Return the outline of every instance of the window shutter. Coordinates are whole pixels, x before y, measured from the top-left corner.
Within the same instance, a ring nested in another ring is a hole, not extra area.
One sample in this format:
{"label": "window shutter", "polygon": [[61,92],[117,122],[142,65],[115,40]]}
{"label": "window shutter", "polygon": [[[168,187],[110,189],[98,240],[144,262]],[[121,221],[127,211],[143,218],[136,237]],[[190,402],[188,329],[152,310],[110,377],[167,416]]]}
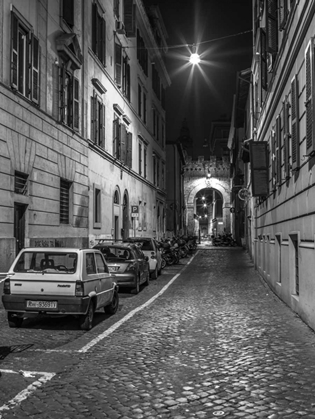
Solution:
{"label": "window shutter", "polygon": [[39,42],[38,38],[36,38],[32,33],[32,41],[31,72],[32,72],[31,77],[31,97],[32,101],[38,104],[39,102],[39,69],[40,63]]}
{"label": "window shutter", "polygon": [[260,39],[261,43],[260,47],[261,51],[261,87],[265,90],[267,90],[268,85],[268,81],[267,77],[268,73],[267,68],[267,60],[266,41],[266,34],[262,29]]}
{"label": "window shutter", "polygon": [[276,163],[277,167],[276,171],[277,179],[277,184],[279,185],[281,182],[282,177],[281,174],[281,167],[282,163],[281,158],[281,132],[281,119],[279,114],[276,119]]}
{"label": "window shutter", "polygon": [[130,133],[127,133],[127,166],[130,168],[132,168],[132,133],[128,132]]}
{"label": "window shutter", "polygon": [[130,93],[131,82],[130,69],[130,64],[127,64],[127,70],[126,68],[127,72],[126,79],[127,84],[126,89],[126,96],[129,102],[130,102],[131,98]]}
{"label": "window shutter", "polygon": [[288,12],[287,0],[279,0],[279,26],[280,30],[283,30],[285,28]]}
{"label": "window shutter", "polygon": [[291,81],[291,93],[292,111],[291,122],[292,144],[292,169],[294,170],[299,168],[300,164],[300,160],[299,137],[299,105],[298,84],[298,80],[296,74]]}
{"label": "window shutter", "polygon": [[95,144],[96,140],[96,109],[97,111],[96,102],[96,98],[97,97],[93,96],[91,98],[91,139]]}
{"label": "window shutter", "polygon": [[278,50],[278,33],[277,10],[277,0],[267,0],[267,43],[268,51],[272,54],[276,54]]}
{"label": "window shutter", "polygon": [[12,12],[11,16],[12,34],[12,45],[11,66],[11,84],[12,88],[17,89],[18,87],[18,21],[15,15]]}
{"label": "window shutter", "polygon": [[314,96],[313,92],[314,88],[314,63],[313,38],[308,45],[305,55],[306,81],[306,100],[305,104],[306,108],[306,153],[310,154],[315,150],[314,143],[314,122],[313,118],[314,104]]}
{"label": "window shutter", "polygon": [[101,22],[101,32],[102,32],[100,41],[101,45],[101,58],[100,56],[101,61],[104,66],[106,65],[106,22],[102,17]]}
{"label": "window shutter", "polygon": [[122,83],[122,74],[121,76],[122,70],[122,48],[120,44],[115,43],[115,81],[118,86],[121,87]]}
{"label": "window shutter", "polygon": [[138,114],[141,118],[142,114],[142,89],[140,85],[138,85]]}
{"label": "window shutter", "polygon": [[126,151],[127,143],[127,131],[125,125],[122,125],[121,128],[121,144],[120,149],[121,147],[121,153],[120,160],[125,164],[126,164],[126,160],[127,150]]}
{"label": "window shutter", "polygon": [[275,132],[276,131],[272,130],[271,135],[271,150],[272,154],[271,165],[272,183],[272,187],[274,191],[276,188],[276,179],[277,181],[276,175],[277,177],[276,170],[276,141]]}
{"label": "window shutter", "polygon": [[284,161],[284,165],[285,177],[287,180],[290,176],[290,161],[289,163],[290,155],[289,153],[290,149],[290,144],[289,119],[289,111],[290,105],[288,101],[288,100],[287,96],[283,104],[283,129]]}
{"label": "window shutter", "polygon": [[92,5],[92,49],[95,54],[97,50],[97,48],[96,50],[97,38],[97,6],[94,2]]}
{"label": "window shutter", "polygon": [[124,0],[124,23],[127,37],[135,37],[136,33],[135,28],[135,5],[133,4],[133,0]]}
{"label": "window shutter", "polygon": [[105,108],[104,104],[101,104],[100,107],[100,147],[105,148]]}
{"label": "window shutter", "polygon": [[120,119],[116,118],[113,123],[113,155],[115,158],[119,158],[119,120]]}
{"label": "window shutter", "polygon": [[61,122],[65,122],[65,87],[65,78],[66,74],[65,73],[65,67],[63,66],[61,66],[59,72],[59,104],[60,120]]}

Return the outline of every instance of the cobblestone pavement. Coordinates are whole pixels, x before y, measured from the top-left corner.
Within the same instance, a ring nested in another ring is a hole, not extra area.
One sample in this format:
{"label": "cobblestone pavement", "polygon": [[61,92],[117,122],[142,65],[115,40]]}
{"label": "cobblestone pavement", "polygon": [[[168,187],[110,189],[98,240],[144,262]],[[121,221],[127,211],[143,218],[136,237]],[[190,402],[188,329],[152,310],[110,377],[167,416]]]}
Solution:
{"label": "cobblestone pavement", "polygon": [[[12,346],[18,342],[18,351],[0,357],[0,418],[109,418],[315,418],[315,334],[293,312],[276,297],[258,277],[246,253],[240,248],[200,250],[188,266],[169,267],[158,280],[153,282],[137,296],[123,298],[119,313],[113,316],[101,318],[91,332],[83,333],[72,328],[36,329],[32,326],[13,331],[9,339]],[[34,335],[36,345],[22,349]],[[150,304],[150,299],[158,292],[162,293]],[[172,278],[172,282],[164,292],[163,288]],[[137,312],[138,305],[147,305]],[[54,344],[55,335],[61,340]],[[127,313],[130,317],[123,323]]]}

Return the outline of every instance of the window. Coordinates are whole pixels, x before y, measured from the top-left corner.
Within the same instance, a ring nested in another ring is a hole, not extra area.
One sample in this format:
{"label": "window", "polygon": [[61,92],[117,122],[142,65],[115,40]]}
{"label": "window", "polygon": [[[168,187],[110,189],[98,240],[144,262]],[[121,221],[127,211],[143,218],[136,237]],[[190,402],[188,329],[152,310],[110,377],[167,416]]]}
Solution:
{"label": "window", "polygon": [[120,0],[114,0],[114,15],[117,19],[118,21],[120,17]]}
{"label": "window", "polygon": [[134,0],[124,0],[123,6],[124,14],[124,23],[127,37],[135,37],[135,24],[136,6],[133,1]]}
{"label": "window", "polygon": [[147,119],[147,103],[146,94],[147,93],[143,92],[143,121],[146,125]]}
{"label": "window", "polygon": [[159,141],[159,135],[160,137],[159,128],[159,115],[156,109],[154,108],[153,107],[152,112],[153,135],[156,139],[157,140]]}
{"label": "window", "polygon": [[113,124],[113,156],[123,162],[127,166],[131,168],[132,166],[132,133],[128,131],[126,126],[120,122],[119,118],[116,115]]}
{"label": "window", "polygon": [[68,180],[61,179],[60,182],[60,224],[69,224],[70,220],[70,196],[71,182],[67,181]]}
{"label": "window", "polygon": [[129,58],[126,54],[123,59],[123,80],[122,89],[123,95],[128,99],[129,103],[131,98],[130,95],[130,69]]}
{"label": "window", "polygon": [[122,46],[119,44],[115,42],[115,82],[118,86],[120,89],[122,85]]}
{"label": "window", "polygon": [[156,157],[154,154],[153,159],[153,184],[156,185]]}
{"label": "window", "polygon": [[154,64],[152,64],[152,87],[158,99],[162,98],[161,97],[161,87],[160,78],[157,70]]}
{"label": "window", "polygon": [[291,113],[292,111],[291,120],[292,146],[292,169],[294,170],[299,169],[300,165],[300,158],[299,135],[299,103],[298,80],[296,74],[291,81],[291,100],[292,106]]}
{"label": "window", "polygon": [[94,193],[94,213],[93,224],[94,228],[101,228],[101,190],[100,186],[94,184],[94,189],[93,187]]}
{"label": "window", "polygon": [[142,88],[140,84],[138,84],[138,114],[141,119],[142,116]]}
{"label": "window", "polygon": [[137,58],[140,65],[145,75],[148,76],[148,50],[146,49],[144,41],[140,34],[139,30],[137,30]]}
{"label": "window", "polygon": [[14,191],[15,193],[24,195],[27,194],[27,185],[28,175],[17,171],[15,171],[15,182]]}
{"label": "window", "polygon": [[282,176],[282,152],[281,147],[282,149],[281,138],[281,119],[279,114],[276,119],[276,131],[275,135],[276,149],[276,182],[279,186],[281,184]]}
{"label": "window", "polygon": [[39,41],[32,31],[32,27],[14,13],[12,11],[11,18],[12,41],[11,44],[11,87],[16,90],[22,95],[33,102],[39,105],[39,94],[40,58],[40,52]]}
{"label": "window", "polygon": [[164,150],[165,146],[165,124],[166,123],[162,122],[162,126],[161,127],[162,131],[161,133],[162,147]]}
{"label": "window", "polygon": [[70,28],[72,29],[74,25],[74,0],[62,0],[62,17],[63,19]]}
{"label": "window", "polygon": [[138,155],[139,162],[139,175],[142,175],[142,145],[140,141],[139,143],[139,150],[138,148],[139,156]]}
{"label": "window", "polygon": [[105,66],[106,64],[106,22],[103,17],[104,12],[97,1],[95,1],[92,6],[92,49],[101,62]]}
{"label": "window", "polygon": [[79,130],[79,80],[75,78],[72,72],[67,69],[64,63],[59,70],[59,99],[60,121],[69,127],[75,130]]}
{"label": "window", "polygon": [[95,262],[94,253],[86,253],[86,271],[87,275],[94,274],[96,274],[96,266]]}
{"label": "window", "polygon": [[288,99],[287,95],[284,102],[283,103],[283,135],[284,161],[284,165],[285,179],[289,179],[290,175],[290,169],[291,167],[290,162],[291,154],[290,156],[291,142],[291,134],[289,130],[290,124],[290,110],[291,106],[288,100]]}
{"label": "window", "polygon": [[144,147],[144,178],[147,178],[147,149],[148,148]]}
{"label": "window", "polygon": [[91,97],[91,140],[97,145],[105,149],[105,106],[101,98],[94,91],[94,96]]}
{"label": "window", "polygon": [[305,74],[306,78],[305,89],[305,93],[306,119],[306,154],[309,155],[313,153],[315,149],[315,136],[314,111],[314,48],[314,38],[312,38],[309,43],[306,50],[305,55]]}

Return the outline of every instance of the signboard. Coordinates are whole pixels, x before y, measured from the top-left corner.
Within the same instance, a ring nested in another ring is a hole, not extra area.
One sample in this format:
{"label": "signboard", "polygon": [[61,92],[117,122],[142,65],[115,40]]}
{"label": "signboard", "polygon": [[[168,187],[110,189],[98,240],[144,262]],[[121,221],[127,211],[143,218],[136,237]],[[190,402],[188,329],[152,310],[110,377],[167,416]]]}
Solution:
{"label": "signboard", "polygon": [[138,217],[139,217],[139,206],[135,205],[132,205],[131,208],[131,217],[135,218]]}
{"label": "signboard", "polygon": [[249,145],[250,147],[251,176],[252,188],[252,196],[257,197],[264,196],[268,195],[269,190],[268,186],[269,182],[268,177],[268,142],[264,141],[251,141]]}
{"label": "signboard", "polygon": [[211,220],[213,221],[212,222],[214,223],[218,220],[215,218]]}

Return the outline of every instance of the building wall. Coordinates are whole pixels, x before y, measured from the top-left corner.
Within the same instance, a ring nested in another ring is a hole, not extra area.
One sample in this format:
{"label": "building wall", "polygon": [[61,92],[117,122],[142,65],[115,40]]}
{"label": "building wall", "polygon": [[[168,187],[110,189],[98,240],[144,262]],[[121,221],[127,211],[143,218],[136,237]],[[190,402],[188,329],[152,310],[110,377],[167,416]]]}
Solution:
{"label": "building wall", "polygon": [[[314,244],[315,219],[314,160],[312,151],[314,147],[314,107],[312,113],[312,119],[307,121],[308,105],[307,96],[308,88],[312,93],[309,104],[314,105],[314,45],[310,62],[310,72],[306,65],[307,49],[314,36],[315,18],[315,1],[286,2],[289,8],[287,19],[278,32],[278,51],[269,60],[268,83],[267,88],[261,85],[262,75],[262,61],[253,61],[254,89],[255,93],[253,114],[256,118],[253,136],[257,141],[267,141],[269,146],[269,193],[267,197],[253,198],[254,245],[252,251],[257,269],[279,296],[313,328],[315,328],[315,311],[313,302],[315,298],[315,282],[313,274],[315,269]],[[256,31],[255,48],[259,49],[259,40],[260,32]],[[298,117],[295,121],[293,107],[298,113]],[[263,16],[259,25],[263,26],[265,17]],[[295,129],[297,129],[298,139],[296,144]],[[311,152],[306,145],[311,143]],[[294,101],[296,88],[297,103]]]}
{"label": "building wall", "polygon": [[[4,0],[0,5],[1,34],[0,39],[0,52],[3,58],[0,65],[0,171],[2,181],[0,187],[0,273],[7,270],[20,246],[91,246],[100,238],[118,239],[132,235],[162,236],[165,232],[164,220],[166,196],[165,163],[165,109],[153,89],[152,63],[154,62],[160,85],[165,91],[170,82],[164,63],[165,33],[160,33],[164,48],[159,50],[148,15],[154,13],[160,23],[159,29],[163,32],[162,20],[156,8],[147,10],[141,0],[135,2],[135,29],[139,28],[148,52],[148,74],[144,74],[137,57],[137,37],[118,32],[113,2],[102,0],[85,1],[74,0],[73,16],[67,19],[63,14],[63,5],[67,6],[66,0],[55,1],[41,0]],[[114,118],[124,127],[124,136],[132,135],[132,161],[127,165],[121,157],[114,156]],[[122,56],[127,55],[130,74],[130,98],[126,96],[116,79],[116,58],[115,41],[121,45]],[[104,59],[94,51],[92,17],[95,6],[106,28],[103,34],[104,46]],[[16,57],[22,57],[23,45],[25,39],[29,39],[32,53],[28,56],[32,72],[23,74],[24,85],[15,76],[21,69],[19,60],[12,66]],[[69,182],[69,223],[61,222],[61,180]],[[146,93],[147,121],[139,115],[138,90],[139,82]],[[139,170],[139,142],[147,153],[146,177],[142,155],[142,174]],[[26,188],[18,190],[15,184],[17,172],[27,177]],[[98,100],[101,105],[97,125],[92,98]],[[94,127],[102,130],[102,143],[98,144],[95,139]],[[139,218],[131,218],[131,205],[139,206]],[[124,3],[129,0],[121,0],[119,21],[124,19]],[[22,237],[23,243],[17,241],[17,236]],[[20,43],[15,44],[14,33]],[[16,225],[21,227],[19,236]],[[36,75],[39,81],[37,90]]]}

